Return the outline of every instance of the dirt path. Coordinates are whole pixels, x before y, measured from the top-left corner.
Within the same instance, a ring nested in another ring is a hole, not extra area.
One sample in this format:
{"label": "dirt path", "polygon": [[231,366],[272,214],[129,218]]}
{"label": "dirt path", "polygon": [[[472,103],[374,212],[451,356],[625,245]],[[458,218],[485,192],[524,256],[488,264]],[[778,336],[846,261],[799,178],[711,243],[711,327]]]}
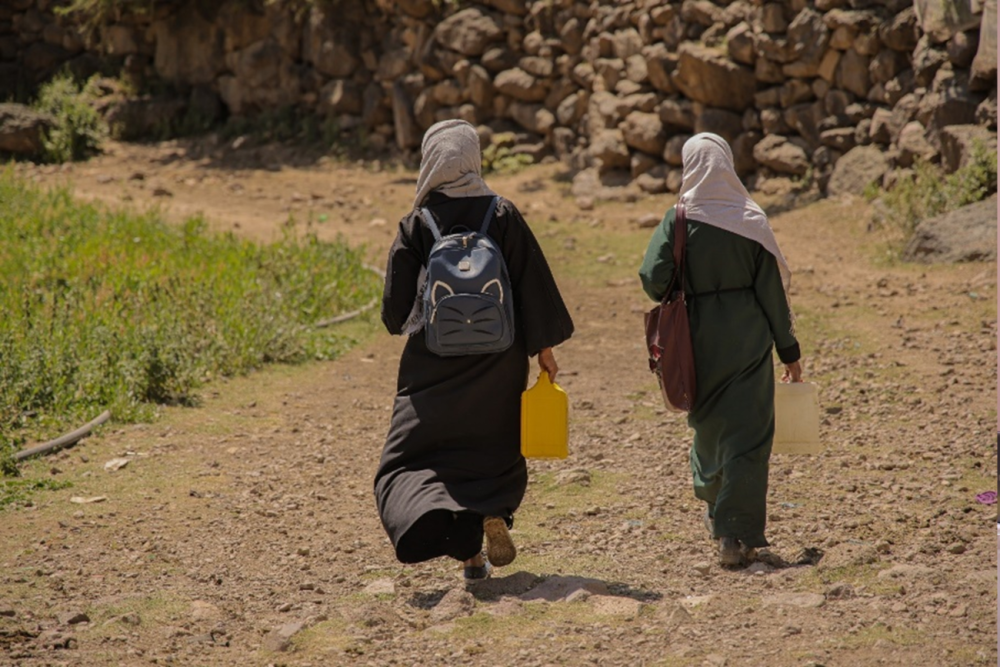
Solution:
{"label": "dirt path", "polygon": [[[557,352],[572,405],[571,457],[565,462],[532,462],[529,491],[515,528],[519,559],[472,593],[464,591],[457,566],[444,561],[404,567],[395,562],[374,508],[371,482],[388,422],[401,342],[386,335],[373,315],[345,326],[360,344],[337,362],[279,369],[210,386],[200,409],[167,409],[157,424],[113,427],[71,451],[29,465],[25,474],[71,480],[73,488],[36,496],[36,506],[0,513],[0,664],[29,665],[634,665],[994,665],[997,577],[991,544],[996,507],[977,504],[975,494],[996,488],[995,414],[996,358],[996,264],[925,268],[894,263],[864,229],[868,211],[862,203],[826,201],[772,218],[796,277],[793,293],[808,375],[822,386],[824,455],[774,457],[769,532],[773,562],[731,572],[717,567],[689,484],[686,425],[663,411],[644,360],[640,331],[645,302],[634,273],[649,234],[634,221],[673,203],[668,196],[578,211],[555,164],[489,182],[521,205],[545,249],[577,322],[578,334]],[[71,181],[81,197],[163,206],[171,218],[202,212],[212,226],[266,239],[292,214],[325,237],[366,244],[378,264],[413,193],[413,172],[326,162],[291,167],[281,149],[207,150],[174,143],[155,146],[116,146],[109,156],[67,168],[21,168],[43,184]],[[113,457],[129,458],[128,466],[109,474],[102,465]],[[72,504],[73,497],[107,496],[103,503]]]}

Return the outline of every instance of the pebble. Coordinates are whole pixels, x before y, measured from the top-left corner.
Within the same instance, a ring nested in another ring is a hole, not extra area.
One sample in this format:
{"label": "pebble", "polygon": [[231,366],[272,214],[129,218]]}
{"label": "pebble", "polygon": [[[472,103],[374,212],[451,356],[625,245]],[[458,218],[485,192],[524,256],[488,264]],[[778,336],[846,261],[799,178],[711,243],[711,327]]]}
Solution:
{"label": "pebble", "polygon": [[382,578],[374,581],[365,586],[362,592],[369,595],[381,595],[386,594],[391,595],[395,594],[395,584],[393,580],[388,578]]}
{"label": "pebble", "polygon": [[121,469],[125,467],[129,464],[129,459],[125,458],[113,458],[105,463],[103,467],[105,471],[110,472],[114,472]]}
{"label": "pebble", "polygon": [[706,562],[698,562],[692,566],[695,571],[699,574],[705,576],[709,575],[712,569],[711,563]]}
{"label": "pebble", "polygon": [[763,597],[763,606],[787,606],[801,608],[817,608],[825,604],[825,599],[823,595],[815,593],[779,593]]}
{"label": "pebble", "polygon": [[656,227],[662,221],[662,215],[654,213],[648,213],[639,217],[636,221],[638,227],[643,229]]}
{"label": "pebble", "polygon": [[433,622],[438,623],[452,620],[459,617],[471,615],[475,607],[476,601],[474,597],[470,592],[457,588],[453,588],[447,592],[435,607],[431,611],[431,618]]}
{"label": "pebble", "polygon": [[82,612],[68,612],[58,615],[58,620],[61,625],[73,625],[81,623],[89,623],[90,619],[88,615]]}

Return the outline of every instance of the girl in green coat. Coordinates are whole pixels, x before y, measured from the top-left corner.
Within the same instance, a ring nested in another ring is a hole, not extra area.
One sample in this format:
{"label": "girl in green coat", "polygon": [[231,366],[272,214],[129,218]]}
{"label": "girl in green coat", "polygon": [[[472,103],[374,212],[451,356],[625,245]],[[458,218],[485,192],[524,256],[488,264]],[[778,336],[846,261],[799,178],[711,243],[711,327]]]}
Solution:
{"label": "girl in green coat", "polygon": [[[782,381],[801,382],[800,349],[793,330],[793,320],[787,295],[790,272],[763,210],[754,202],[736,174],[731,149],[724,139],[709,132],[693,136],[683,146],[683,176],[680,198],[685,203],[687,232],[685,272],[688,310],[696,370],[697,395],[687,423],[696,431],[690,457],[695,496],[706,502],[706,525],[718,543],[720,563],[729,567],[753,558],[754,549],[768,545],[765,534],[768,469],[774,431],[774,394],[773,347],[786,367]],[[639,274],[648,297],[660,302],[674,273],[673,248],[675,213],[671,208],[653,233]]]}

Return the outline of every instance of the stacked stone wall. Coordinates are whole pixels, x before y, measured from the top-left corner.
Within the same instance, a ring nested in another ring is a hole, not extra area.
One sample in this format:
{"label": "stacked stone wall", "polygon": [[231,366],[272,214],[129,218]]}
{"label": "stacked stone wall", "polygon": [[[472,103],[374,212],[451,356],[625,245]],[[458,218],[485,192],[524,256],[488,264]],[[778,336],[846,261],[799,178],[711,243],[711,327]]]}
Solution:
{"label": "stacked stone wall", "polygon": [[0,6],[0,99],[23,93],[65,66],[82,75],[109,66],[120,68],[140,89],[171,88],[175,103],[147,99],[161,113],[181,114],[192,107],[238,115],[291,106],[336,120],[343,131],[362,127],[376,147],[416,150],[423,130],[438,120],[459,117],[481,126],[485,141],[502,133],[514,150],[541,160],[551,155],[605,183],[630,182],[648,192],[676,191],[680,183],[680,148],[694,132],[713,131],[730,140],[739,173],[750,180],[812,177],[827,189],[835,166],[847,152],[871,169],[871,154],[883,170],[908,167],[918,158],[939,161],[951,169],[962,161],[971,137],[996,142],[996,0],[791,0],[786,2],[685,0],[681,1],[485,0],[458,3],[445,0],[332,0],[324,3],[156,2],[151,12],[114,16],[86,30],[80,17],[59,15],[52,0],[9,0]]}

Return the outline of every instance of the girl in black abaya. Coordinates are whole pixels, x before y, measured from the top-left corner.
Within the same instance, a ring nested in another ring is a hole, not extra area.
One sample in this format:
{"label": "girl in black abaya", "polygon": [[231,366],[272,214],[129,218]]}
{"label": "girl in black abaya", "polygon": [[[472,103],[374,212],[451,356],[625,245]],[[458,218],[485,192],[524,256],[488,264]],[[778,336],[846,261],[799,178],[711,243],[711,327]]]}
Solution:
{"label": "girl in black abaya", "polygon": [[[401,562],[416,563],[445,555],[464,562],[466,579],[486,578],[491,564],[499,567],[513,561],[517,551],[508,532],[528,482],[525,461],[520,452],[520,401],[527,382],[530,356],[537,356],[539,368],[554,379],[558,368],[551,349],[569,338],[574,327],[539,245],[515,205],[501,197],[487,232],[503,253],[513,290],[515,336],[512,346],[500,353],[441,357],[428,350],[424,337],[421,303],[425,263],[435,239],[417,209],[429,208],[443,236],[459,226],[477,230],[494,196],[480,176],[481,159],[478,135],[469,123],[455,120],[436,124],[425,133],[414,210],[404,217],[389,253],[381,317],[391,335],[409,335],[401,357],[391,425],[375,480],[375,495],[381,520]],[[486,560],[481,554],[485,536]]]}

